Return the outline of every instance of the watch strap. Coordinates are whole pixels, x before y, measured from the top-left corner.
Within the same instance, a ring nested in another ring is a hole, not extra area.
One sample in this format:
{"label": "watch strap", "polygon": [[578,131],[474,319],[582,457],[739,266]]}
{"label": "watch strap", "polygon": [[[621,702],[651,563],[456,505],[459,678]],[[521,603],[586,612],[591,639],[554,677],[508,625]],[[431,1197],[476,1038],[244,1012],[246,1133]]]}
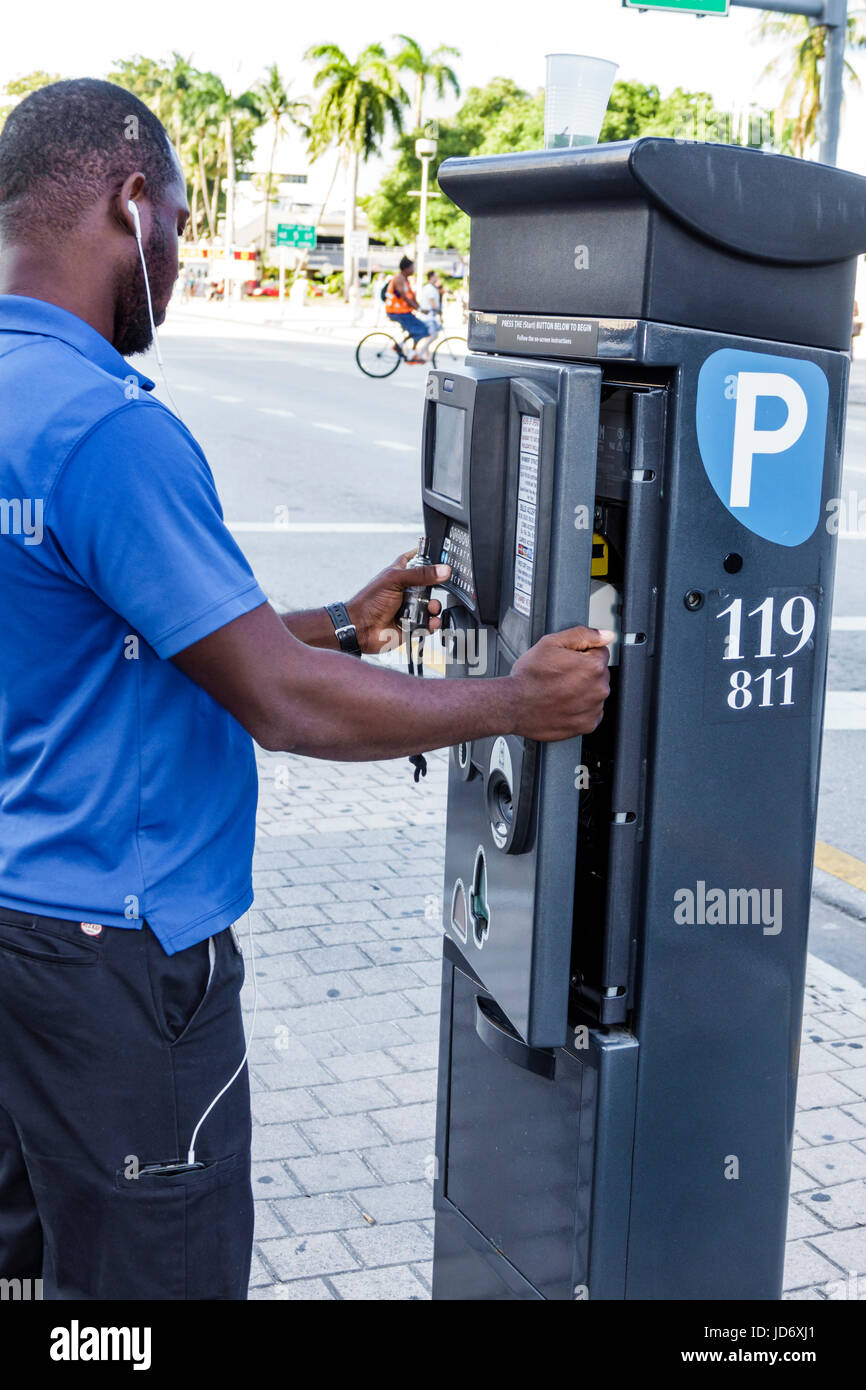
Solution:
{"label": "watch strap", "polygon": [[362,657],[362,650],[358,640],[356,626],[352,623],[345,604],[336,602],[325,606],[335,628],[335,632],[341,651],[358,657]]}

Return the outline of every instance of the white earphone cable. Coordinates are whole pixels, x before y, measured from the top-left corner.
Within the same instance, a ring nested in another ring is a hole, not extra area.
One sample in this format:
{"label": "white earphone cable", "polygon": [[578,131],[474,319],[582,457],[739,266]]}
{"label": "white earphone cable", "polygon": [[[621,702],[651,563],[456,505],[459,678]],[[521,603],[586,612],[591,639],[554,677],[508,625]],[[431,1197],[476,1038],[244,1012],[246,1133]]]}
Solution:
{"label": "white earphone cable", "polygon": [[253,982],[253,1015],[243,1057],[233,1075],[212,1100],[197,1122],[191,1139],[186,1161],[191,1165],[195,1163],[195,1145],[200,1128],[216,1104],[239,1076],[247,1060],[255,1031],[258,997],[257,979],[256,975],[253,933],[251,913],[247,910],[250,950],[250,966]]}
{"label": "white earphone cable", "polygon": [[178,418],[182,418],[169,386],[160,347],[158,335],[153,312],[152,301],[148,275],[141,234],[140,217],[137,206],[131,199],[128,206],[134,222],[136,242],[142,267],[150,325],[152,331],[154,351],[161,373],[163,385],[168,399],[174,412]]}

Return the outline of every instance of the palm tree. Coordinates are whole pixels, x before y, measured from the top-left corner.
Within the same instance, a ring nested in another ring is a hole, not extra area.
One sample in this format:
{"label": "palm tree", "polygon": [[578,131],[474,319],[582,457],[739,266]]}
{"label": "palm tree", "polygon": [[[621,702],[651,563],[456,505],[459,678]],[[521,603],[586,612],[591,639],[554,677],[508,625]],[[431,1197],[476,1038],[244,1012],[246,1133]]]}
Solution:
{"label": "palm tree", "polygon": [[[237,130],[246,138],[263,122],[264,117],[257,98],[252,91],[236,94],[231,92],[216,73],[207,73],[202,75],[195,100],[197,110],[206,129],[218,128],[226,171],[225,236],[230,245],[234,239],[234,227],[236,164],[235,150]],[[222,161],[218,160],[213,190],[212,214],[215,219],[219,203],[220,169]]]}
{"label": "palm tree", "polygon": [[272,138],[265,194],[265,205],[262,250],[263,264],[268,248],[268,229],[272,190],[273,171],[277,146],[280,138],[293,125],[309,137],[310,129],[306,119],[309,113],[309,103],[302,99],[293,99],[289,93],[290,84],[285,84],[275,62],[267,70],[265,78],[257,84],[253,91],[263,115],[272,128]]}
{"label": "palm tree", "polygon": [[[783,15],[767,12],[759,22],[758,33],[761,38],[785,38],[786,49],[766,66],[765,75],[782,73],[785,81],[783,95],[775,114],[775,140],[781,146],[783,132],[789,137],[792,153],[801,158],[818,137],[818,122],[821,111],[821,93],[827,30],[803,16]],[[849,15],[847,23],[846,46],[850,48],[866,48],[866,34],[860,16]],[[860,86],[859,77],[851,64],[845,62],[846,77],[852,85]],[[789,131],[783,131],[786,123],[790,123]]]}
{"label": "palm tree", "polygon": [[415,89],[413,101],[414,129],[421,130],[422,124],[424,95],[428,83],[432,83],[440,101],[444,96],[446,86],[450,86],[456,97],[460,95],[460,85],[455,72],[444,60],[450,57],[457,58],[461,56],[460,51],[452,46],[441,45],[426,55],[417,41],[402,33],[394,36],[405,45],[394,57],[393,62],[398,72],[408,71],[414,75]]}
{"label": "palm tree", "polygon": [[[214,73],[198,72],[189,96],[186,113],[190,144],[194,152],[196,172],[194,189],[200,189],[210,238],[215,241],[219,199],[219,185],[221,142],[213,113],[218,97],[217,85],[219,80]],[[215,168],[212,195],[209,184],[208,172]]]}
{"label": "palm tree", "polygon": [[179,154],[184,144],[186,106],[196,78],[196,70],[191,63],[176,51],[172,51],[171,64],[164,69],[163,83],[156,95],[156,110],[168,130]]}
{"label": "palm tree", "polygon": [[346,176],[346,198],[344,232],[344,298],[348,298],[354,279],[354,261],[351,250],[351,236],[355,229],[359,164],[379,152],[389,121],[399,132],[402,128],[402,112],[409,100],[382,45],[377,43],[365,47],[353,61],[335,44],[316,45],[307,51],[305,60],[320,63],[313,85],[324,90],[311,122],[310,154],[313,159],[335,144],[343,159]]}
{"label": "palm tree", "polygon": [[187,183],[191,190],[190,203],[190,218],[188,234],[197,241],[199,218],[199,195],[203,195],[201,174],[197,158],[197,145],[193,130],[198,84],[201,75],[188,59],[173,51],[171,65],[165,69],[162,91],[157,93],[155,99],[158,113],[169,131],[178,154]]}

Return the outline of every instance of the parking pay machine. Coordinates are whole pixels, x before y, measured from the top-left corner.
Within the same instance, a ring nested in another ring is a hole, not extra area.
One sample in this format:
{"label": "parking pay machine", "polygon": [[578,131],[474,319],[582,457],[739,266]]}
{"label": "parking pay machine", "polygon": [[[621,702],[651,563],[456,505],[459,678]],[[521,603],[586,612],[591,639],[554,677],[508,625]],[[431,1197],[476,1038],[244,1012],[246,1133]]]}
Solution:
{"label": "parking pay machine", "polygon": [[781,1289],[834,557],[827,504],[838,494],[856,254],[866,249],[866,180],[827,167],[749,149],[652,139],[589,148],[446,161],[440,187],[472,217],[470,352],[460,369],[430,371],[424,420],[423,503],[431,559],[450,562],[447,678],[479,681],[504,674],[541,634],[581,623],[615,629],[610,694],[601,726],[585,738],[541,745],[505,734],[450,749],[437,1136],[434,1297],[442,1299],[778,1299]]}

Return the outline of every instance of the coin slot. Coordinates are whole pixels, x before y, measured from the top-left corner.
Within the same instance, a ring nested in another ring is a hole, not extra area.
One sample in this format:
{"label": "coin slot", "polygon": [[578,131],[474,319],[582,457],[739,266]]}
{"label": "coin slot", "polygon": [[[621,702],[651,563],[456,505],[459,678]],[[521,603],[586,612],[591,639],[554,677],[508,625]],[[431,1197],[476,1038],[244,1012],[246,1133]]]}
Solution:
{"label": "coin slot", "polygon": [[476,855],[469,904],[469,916],[472,923],[473,938],[477,947],[482,948],[489,934],[490,926],[490,911],[488,901],[487,866],[483,847],[479,846]]}

